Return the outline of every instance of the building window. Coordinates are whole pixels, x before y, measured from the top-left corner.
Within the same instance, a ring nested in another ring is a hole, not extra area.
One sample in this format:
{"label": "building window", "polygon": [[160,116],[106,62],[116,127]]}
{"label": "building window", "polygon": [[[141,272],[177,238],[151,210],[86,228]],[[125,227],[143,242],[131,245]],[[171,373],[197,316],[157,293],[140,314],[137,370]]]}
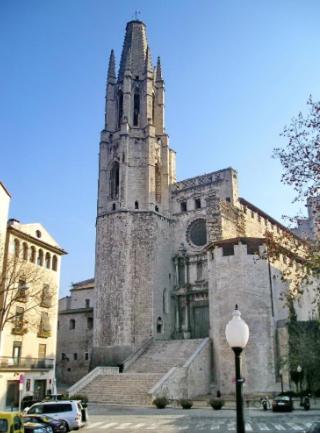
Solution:
{"label": "building window", "polygon": [[185,202],[181,202],[180,204],[180,208],[181,212],[186,212],[187,210],[187,202],[183,201]]}
{"label": "building window", "polygon": [[75,329],[76,324],[75,319],[70,319],[69,324],[69,329],[71,330]]}
{"label": "building window", "polygon": [[45,256],[45,267],[48,269],[50,269],[51,262],[51,258],[50,253],[47,252]]}
{"label": "building window", "polygon": [[86,308],[90,308],[90,299],[86,299],[85,302],[85,306]]}
{"label": "building window", "polygon": [[135,209],[139,209],[139,205],[138,201],[135,201]]}
{"label": "building window", "polygon": [[156,210],[154,211],[159,212],[159,208],[156,204],[155,209]]}
{"label": "building window", "polygon": [[157,203],[161,203],[161,175],[160,168],[158,164],[156,164],[155,167],[155,199]]}
{"label": "building window", "polygon": [[133,126],[138,126],[139,122],[140,108],[140,95],[137,93],[135,93],[134,96],[134,104],[133,121]]}
{"label": "building window", "polygon": [[168,313],[168,292],[166,288],[164,288],[163,293],[163,313],[166,314]]}
{"label": "building window", "polygon": [[50,323],[49,316],[48,312],[42,312],[41,315],[40,323],[39,328],[38,337],[43,338],[47,338],[51,336],[51,328]]}
{"label": "building window", "polygon": [[54,255],[52,258],[52,270],[57,271],[57,256]]}
{"label": "building window", "polygon": [[179,258],[178,265],[178,275],[179,281],[178,283],[179,287],[183,287],[185,284],[185,265],[184,260],[185,259]]}
{"label": "building window", "polygon": [[157,330],[157,333],[162,333],[163,327],[163,321],[161,317],[158,317],[156,326]]}
{"label": "building window", "polygon": [[65,353],[61,353],[61,358],[62,362],[63,360],[67,360],[66,354]]}
{"label": "building window", "polygon": [[119,90],[118,95],[118,126],[120,129],[122,119],[123,111],[123,94],[121,90]]}
{"label": "building window", "polygon": [[19,257],[20,251],[20,243],[18,239],[15,239],[14,242],[14,255],[17,259]]}
{"label": "building window", "polygon": [[87,329],[91,329],[89,330],[93,329],[93,319],[94,318],[91,317],[87,318]]}
{"label": "building window", "polygon": [[77,353],[74,353],[73,355],[73,359],[76,360],[78,359]]}
{"label": "building window", "polygon": [[87,352],[85,352],[85,360],[88,361],[89,359],[89,353]]}
{"label": "building window", "polygon": [[35,263],[36,259],[36,250],[34,246],[31,246],[30,261],[30,262]]}
{"label": "building window", "polygon": [[22,307],[16,307],[16,310],[14,320],[14,327],[12,331],[12,333],[18,335],[22,335],[24,332],[24,308]]}
{"label": "building window", "polygon": [[190,242],[194,245],[199,247],[200,246],[204,246],[207,242],[207,237],[206,220],[204,219],[200,219],[200,218],[195,220],[189,225],[187,235]]}
{"label": "building window", "polygon": [[110,189],[110,198],[113,199],[117,199],[119,196],[119,163],[116,161],[114,161],[111,168],[110,173],[109,187]]}
{"label": "building window", "polygon": [[199,281],[203,279],[203,262],[199,261],[198,263],[197,261],[197,280]]}
{"label": "building window", "polygon": [[197,209],[201,208],[201,200],[202,199],[198,198],[196,199],[195,200],[195,209]]}
{"label": "building window", "polygon": [[116,205],[114,202],[112,205],[112,210],[115,211],[116,209]]}
{"label": "building window", "polygon": [[38,358],[41,359],[45,359],[46,357],[46,344],[39,344],[38,349]]}
{"label": "building window", "polygon": [[47,308],[51,307],[52,295],[50,288],[51,287],[47,284],[46,283],[43,287],[41,297],[41,301],[40,306],[43,307]]}
{"label": "building window", "polygon": [[27,300],[27,292],[28,288],[26,284],[26,281],[22,279],[20,279],[18,283],[17,299],[15,299],[19,302],[26,302]]}
{"label": "building window", "polygon": [[28,247],[27,243],[24,242],[23,245],[23,258],[24,260],[28,260]]}
{"label": "building window", "polygon": [[226,244],[222,246],[223,252],[223,256],[227,256],[234,255],[234,245],[232,244]]}
{"label": "building window", "polygon": [[16,341],[13,342],[12,356],[14,365],[18,365],[20,361],[21,354],[22,348],[22,342]]}
{"label": "building window", "polygon": [[40,266],[43,266],[43,250],[41,249],[39,249],[38,254],[37,260],[37,264]]}

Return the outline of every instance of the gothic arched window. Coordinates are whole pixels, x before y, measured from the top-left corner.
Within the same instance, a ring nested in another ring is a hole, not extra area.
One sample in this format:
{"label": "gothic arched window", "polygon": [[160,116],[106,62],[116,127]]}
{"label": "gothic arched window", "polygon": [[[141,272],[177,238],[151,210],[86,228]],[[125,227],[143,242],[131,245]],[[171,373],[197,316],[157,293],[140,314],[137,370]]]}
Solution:
{"label": "gothic arched window", "polygon": [[155,199],[157,203],[161,203],[161,174],[160,169],[158,164],[156,164],[155,167]]}
{"label": "gothic arched window", "polygon": [[140,108],[140,97],[139,93],[135,93],[134,96],[134,100],[133,117],[133,126],[138,126],[139,122]]}
{"label": "gothic arched window", "polygon": [[110,189],[110,198],[113,199],[117,199],[119,196],[119,164],[116,160],[112,165],[110,172],[110,181],[109,185]]}
{"label": "gothic arched window", "polygon": [[120,129],[122,119],[123,111],[123,92],[120,90],[119,89],[118,96],[118,126]]}
{"label": "gothic arched window", "polygon": [[153,93],[152,98],[152,121],[154,125],[155,123],[155,96]]}

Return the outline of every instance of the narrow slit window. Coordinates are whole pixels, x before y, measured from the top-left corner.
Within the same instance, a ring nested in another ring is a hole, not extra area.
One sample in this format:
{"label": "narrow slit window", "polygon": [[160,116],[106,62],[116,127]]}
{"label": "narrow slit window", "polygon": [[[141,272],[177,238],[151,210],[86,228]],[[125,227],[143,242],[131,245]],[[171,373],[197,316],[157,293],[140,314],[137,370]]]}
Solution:
{"label": "narrow slit window", "polygon": [[137,93],[135,93],[134,96],[134,104],[133,121],[133,126],[138,126],[139,122],[140,108],[140,95]]}

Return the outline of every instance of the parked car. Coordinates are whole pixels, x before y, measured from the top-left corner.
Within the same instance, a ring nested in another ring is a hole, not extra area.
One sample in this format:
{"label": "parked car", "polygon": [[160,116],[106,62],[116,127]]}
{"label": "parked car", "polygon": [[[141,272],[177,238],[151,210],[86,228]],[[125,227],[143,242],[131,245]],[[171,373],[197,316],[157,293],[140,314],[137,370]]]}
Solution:
{"label": "parked car", "polygon": [[45,402],[37,403],[28,408],[25,409],[25,415],[45,415],[53,418],[57,420],[61,420],[65,421],[68,430],[78,429],[84,425],[87,419],[86,409],[83,408],[80,401],[76,400],[63,400],[59,401],[49,401]]}
{"label": "parked car", "polygon": [[306,431],[305,429],[303,433],[320,433],[320,422],[318,421],[316,422],[314,422]]}
{"label": "parked car", "polygon": [[51,426],[53,433],[66,433],[68,429],[65,421],[60,419],[55,419],[51,417],[43,415],[27,415],[23,416],[23,423],[29,422],[38,423]]}
{"label": "parked car", "polygon": [[27,422],[23,424],[24,431],[23,429],[24,433],[51,433],[53,432],[51,427],[40,423],[28,422]]}
{"label": "parked car", "polygon": [[293,410],[293,401],[291,397],[292,396],[284,395],[280,395],[276,397],[275,397],[272,402],[272,410],[275,411],[287,411],[289,412]]}
{"label": "parked car", "polygon": [[[17,412],[0,412],[0,433],[23,433],[24,431],[21,415]],[[40,432],[43,433],[47,433],[45,432]]]}

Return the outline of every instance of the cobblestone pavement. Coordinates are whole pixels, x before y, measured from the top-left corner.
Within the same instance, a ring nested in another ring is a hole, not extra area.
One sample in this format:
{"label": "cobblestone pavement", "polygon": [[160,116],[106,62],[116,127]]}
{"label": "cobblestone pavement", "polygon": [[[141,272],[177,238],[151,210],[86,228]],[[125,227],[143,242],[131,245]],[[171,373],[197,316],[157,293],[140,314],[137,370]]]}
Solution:
{"label": "cobblestone pavement", "polygon": [[[123,408],[108,406],[89,407],[89,422],[81,431],[81,433],[95,433],[97,432],[116,433],[120,431],[124,433],[145,433],[153,431],[164,433],[184,432],[188,433],[199,432],[207,433],[215,432],[219,433],[232,432],[236,432],[235,417],[235,411],[231,410],[213,411],[210,409],[194,409],[186,411],[170,408],[162,410],[158,410],[149,408]],[[245,411],[246,427],[246,432],[257,433],[263,432],[276,433],[286,433],[303,432],[315,421],[320,421],[320,410],[315,410],[308,412],[297,410],[291,413],[275,413],[251,409]]]}

